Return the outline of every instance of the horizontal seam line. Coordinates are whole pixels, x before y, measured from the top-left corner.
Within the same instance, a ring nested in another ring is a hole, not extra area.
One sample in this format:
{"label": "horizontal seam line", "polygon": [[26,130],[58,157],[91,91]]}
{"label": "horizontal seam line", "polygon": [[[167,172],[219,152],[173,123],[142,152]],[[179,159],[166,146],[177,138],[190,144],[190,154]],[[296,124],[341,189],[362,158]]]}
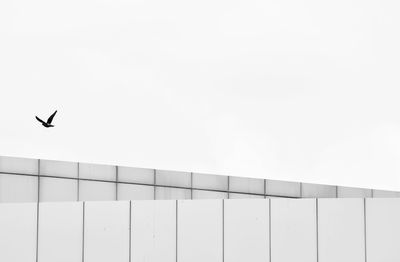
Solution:
{"label": "horizontal seam line", "polygon": [[18,173],[8,172],[0,172],[0,174],[11,175],[23,176],[48,178],[61,179],[65,179],[79,181],[89,181],[93,182],[112,183],[118,184],[137,185],[153,187],[169,188],[182,189],[191,189],[201,191],[217,192],[224,193],[228,193],[248,195],[263,196],[267,196],[285,198],[289,198],[298,199],[299,197],[279,195],[265,194],[246,192],[232,191],[213,189],[190,187],[185,187],[168,185],[156,184],[151,184],[135,182],[117,181],[96,179],[84,178],[65,177],[61,176],[45,175],[39,175]]}

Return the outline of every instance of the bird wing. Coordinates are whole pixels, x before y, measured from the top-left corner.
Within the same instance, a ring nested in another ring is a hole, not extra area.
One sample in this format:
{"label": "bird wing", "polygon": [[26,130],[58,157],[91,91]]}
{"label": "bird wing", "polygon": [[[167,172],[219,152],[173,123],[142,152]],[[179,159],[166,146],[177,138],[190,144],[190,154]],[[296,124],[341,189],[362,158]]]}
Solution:
{"label": "bird wing", "polygon": [[43,124],[45,124],[45,122],[36,116],[35,116],[37,120]]}
{"label": "bird wing", "polygon": [[47,123],[47,124],[51,124],[52,121],[57,112],[57,110],[48,118]]}

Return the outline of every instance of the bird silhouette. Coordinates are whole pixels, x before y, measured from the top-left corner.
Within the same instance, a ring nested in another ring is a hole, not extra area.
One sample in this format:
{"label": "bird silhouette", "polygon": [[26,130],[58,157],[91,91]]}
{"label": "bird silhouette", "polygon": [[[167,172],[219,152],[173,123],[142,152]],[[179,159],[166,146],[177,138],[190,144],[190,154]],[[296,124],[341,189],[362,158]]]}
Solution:
{"label": "bird silhouette", "polygon": [[52,127],[53,127],[55,126],[51,124],[55,115],[56,115],[57,111],[57,109],[47,120],[47,122],[45,122],[39,118],[40,117],[35,116],[38,121],[42,123],[43,126],[47,128]]}

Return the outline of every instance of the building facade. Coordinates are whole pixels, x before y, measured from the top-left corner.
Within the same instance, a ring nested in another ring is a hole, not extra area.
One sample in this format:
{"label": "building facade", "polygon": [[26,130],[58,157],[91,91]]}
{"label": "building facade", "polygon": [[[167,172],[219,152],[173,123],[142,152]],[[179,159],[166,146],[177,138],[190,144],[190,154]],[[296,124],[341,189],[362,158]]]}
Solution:
{"label": "building facade", "polygon": [[246,261],[263,262],[400,262],[400,199],[397,192],[300,183],[158,170],[19,158],[0,157],[0,261],[57,262],[238,262]]}

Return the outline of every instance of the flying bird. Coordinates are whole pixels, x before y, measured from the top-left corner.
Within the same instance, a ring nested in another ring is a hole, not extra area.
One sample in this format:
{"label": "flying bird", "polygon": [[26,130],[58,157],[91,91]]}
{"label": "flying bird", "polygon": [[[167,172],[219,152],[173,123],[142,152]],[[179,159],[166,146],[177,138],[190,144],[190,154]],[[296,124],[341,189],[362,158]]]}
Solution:
{"label": "flying bird", "polygon": [[39,118],[40,117],[35,116],[38,121],[42,123],[43,126],[47,128],[52,127],[53,127],[55,126],[51,124],[55,115],[56,115],[57,111],[57,109],[47,120],[47,122],[45,122]]}

